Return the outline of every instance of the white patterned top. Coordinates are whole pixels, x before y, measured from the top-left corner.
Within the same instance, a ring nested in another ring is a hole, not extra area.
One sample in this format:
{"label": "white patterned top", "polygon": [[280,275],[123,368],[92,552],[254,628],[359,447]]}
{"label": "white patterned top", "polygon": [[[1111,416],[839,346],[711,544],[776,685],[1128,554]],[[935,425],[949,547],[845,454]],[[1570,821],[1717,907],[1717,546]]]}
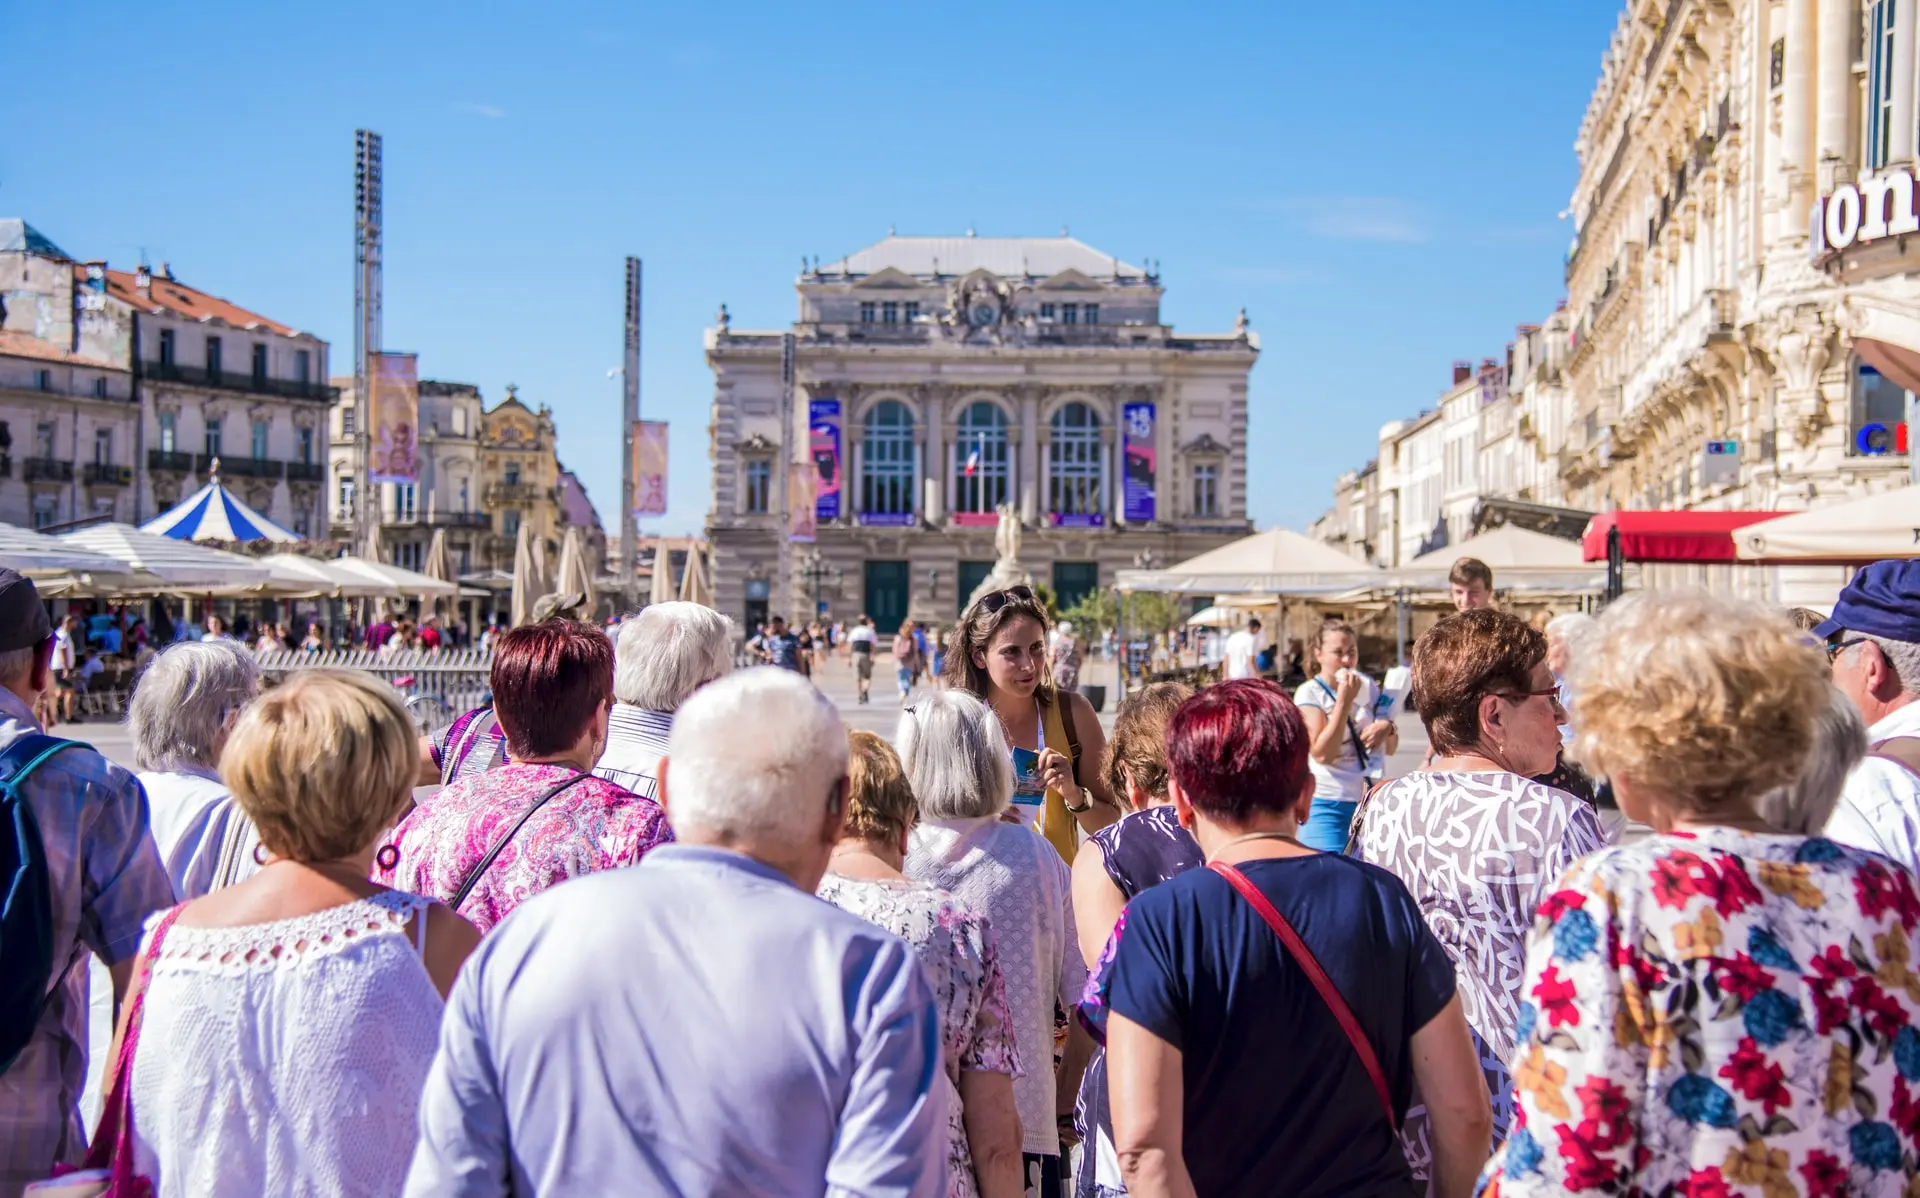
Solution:
{"label": "white patterned top", "polygon": [[908,877],[947,891],[987,918],[998,946],[1022,1073],[1014,1079],[1015,1099],[1027,1154],[1058,1155],[1053,1037],[1056,1007],[1071,1011],[1085,987],[1086,968],[1080,955],[1071,905],[1069,869],[1050,843],[1030,828],[990,817],[921,823],[912,833],[904,871]]}
{"label": "white patterned top", "polygon": [[424,918],[429,899],[390,891],[294,919],[241,927],[171,927],[154,964],[131,1078],[137,1171],[154,1179],[157,1198],[216,1198],[263,1195],[371,1196],[399,1194],[415,1147],[418,1099],[436,1048],[443,1003],[406,926]]}
{"label": "white patterned top", "polygon": [[[1421,771],[1385,783],[1367,801],[1357,818],[1357,857],[1396,873],[1413,895],[1431,930],[1453,959],[1463,1011],[1480,1044],[1482,1063],[1496,1102],[1496,1132],[1503,1135],[1511,1109],[1511,1087],[1505,1064],[1512,1056],[1526,960],[1526,938],[1540,905],[1572,863],[1606,844],[1594,808],[1572,795],[1506,771]],[[1415,1113],[1406,1120],[1412,1162],[1419,1177],[1426,1162],[1424,1120]]]}

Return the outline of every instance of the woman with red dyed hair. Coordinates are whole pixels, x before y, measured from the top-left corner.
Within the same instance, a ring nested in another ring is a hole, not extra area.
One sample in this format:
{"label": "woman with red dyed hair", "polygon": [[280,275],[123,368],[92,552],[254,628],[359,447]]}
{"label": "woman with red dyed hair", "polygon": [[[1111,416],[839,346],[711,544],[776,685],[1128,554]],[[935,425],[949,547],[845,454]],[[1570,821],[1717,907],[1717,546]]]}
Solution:
{"label": "woman with red dyed hair", "polygon": [[1491,1106],[1448,959],[1404,886],[1386,870],[1304,846],[1296,835],[1313,802],[1308,731],[1299,710],[1271,681],[1239,680],[1205,689],[1175,711],[1168,733],[1169,792],[1181,825],[1193,833],[1209,864],[1142,891],[1125,908],[1081,1014],[1090,1025],[1104,1027],[1114,1147],[1131,1197],[1260,1193],[1312,1196],[1407,1195],[1414,1183],[1397,1134],[1417,1084],[1432,1121],[1435,1160],[1432,1192],[1440,1198],[1469,1195],[1489,1149]]}
{"label": "woman with red dyed hair", "polygon": [[590,773],[606,745],[615,658],[610,638],[590,625],[567,619],[553,619],[507,632],[494,642],[490,680],[509,763],[453,782],[407,814],[377,856],[374,880],[445,902],[486,932],[526,898],[577,875],[633,864],[654,847],[674,838],[657,803]]}

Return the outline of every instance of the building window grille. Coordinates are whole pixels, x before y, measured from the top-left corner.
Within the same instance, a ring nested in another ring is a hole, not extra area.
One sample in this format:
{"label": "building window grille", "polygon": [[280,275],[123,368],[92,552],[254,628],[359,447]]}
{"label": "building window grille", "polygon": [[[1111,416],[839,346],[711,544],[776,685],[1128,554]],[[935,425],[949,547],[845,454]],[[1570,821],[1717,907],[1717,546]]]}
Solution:
{"label": "building window grille", "polygon": [[1101,492],[1103,470],[1100,421],[1092,408],[1085,403],[1073,402],[1063,406],[1051,418],[1048,452],[1049,511],[1056,514],[1089,515],[1099,513],[1103,508]]}
{"label": "building window grille", "polygon": [[989,514],[1008,501],[1010,489],[1010,458],[1006,416],[996,404],[979,400],[968,407],[957,423],[953,452],[955,501],[954,510],[959,513]]}
{"label": "building window grille", "polygon": [[222,451],[222,421],[218,418],[207,419],[205,430],[205,454],[210,458],[218,457]]}
{"label": "building window grille", "polygon": [[755,459],[746,463],[745,470],[746,496],[746,511],[751,514],[767,514],[770,510],[771,482],[771,462],[764,459]]}
{"label": "building window grille", "polygon": [[170,329],[161,329],[159,333],[158,345],[159,359],[161,365],[170,367],[175,364],[175,332]]}
{"label": "building window grille", "polygon": [[1891,157],[1891,119],[1895,53],[1895,8],[1898,0],[1871,0],[1868,15],[1868,55],[1869,59],[1867,103],[1868,131],[1867,143],[1868,168],[1876,170],[1884,166]]}
{"label": "building window grille", "polygon": [[164,453],[174,453],[177,449],[177,415],[170,412],[162,412],[159,417],[159,430],[160,450]]}
{"label": "building window grille", "polygon": [[905,405],[892,399],[876,405],[866,418],[862,450],[861,512],[904,516],[912,513],[915,478],[914,418]]}
{"label": "building window grille", "polygon": [[1061,321],[1067,325],[1077,325],[1079,316],[1079,305],[1072,303],[1061,304]]}
{"label": "building window grille", "polygon": [[105,466],[113,463],[113,434],[111,428],[96,429],[94,441],[94,461],[96,465]]}
{"label": "building window grille", "polygon": [[904,306],[904,321],[910,324],[915,322],[919,319],[920,309],[918,302],[905,302]]}
{"label": "building window grille", "polygon": [[864,324],[874,324],[876,304],[870,301],[861,301],[860,306],[860,321]]}
{"label": "building window grille", "polygon": [[883,302],[881,306],[882,318],[882,323],[889,325],[898,324],[898,302]]}
{"label": "building window grille", "polygon": [[268,350],[266,345],[257,343],[252,346],[251,372],[254,383],[264,383],[268,377]]}
{"label": "building window grille", "polygon": [[1211,464],[1198,464],[1193,467],[1193,510],[1196,517],[1209,518],[1218,516],[1218,466]]}
{"label": "building window grille", "polygon": [[52,374],[51,369],[37,369],[35,377],[37,389],[44,392],[49,392],[53,389],[52,384]]}
{"label": "building window grille", "polygon": [[206,341],[206,368],[210,382],[217,380],[223,369],[222,350],[222,343],[219,337],[209,336]]}
{"label": "building window grille", "polygon": [[251,443],[252,457],[257,460],[266,460],[269,456],[269,423],[265,420],[253,420],[251,427]]}
{"label": "building window grille", "polygon": [[1053,321],[1056,317],[1056,306],[1051,303],[1042,303],[1039,308],[1039,316],[1042,321]]}
{"label": "building window grille", "polygon": [[298,382],[307,383],[311,381],[311,352],[307,350],[297,350],[295,354],[295,376]]}
{"label": "building window grille", "polygon": [[1096,303],[1086,303],[1083,310],[1084,323],[1088,325],[1095,325],[1099,323],[1099,317],[1100,305]]}

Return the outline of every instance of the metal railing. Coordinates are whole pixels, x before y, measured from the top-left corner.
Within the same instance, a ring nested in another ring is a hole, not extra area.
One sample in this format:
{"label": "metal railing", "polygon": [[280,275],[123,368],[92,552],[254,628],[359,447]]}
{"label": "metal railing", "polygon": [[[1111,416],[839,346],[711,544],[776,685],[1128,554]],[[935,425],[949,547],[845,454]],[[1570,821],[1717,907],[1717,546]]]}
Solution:
{"label": "metal railing", "polygon": [[196,472],[204,474],[210,470],[214,461],[218,461],[221,475],[234,477],[277,478],[281,476],[284,464],[276,459],[203,454],[195,456]]}
{"label": "metal railing", "polygon": [[317,482],[324,481],[327,469],[323,463],[289,461],[284,464],[286,480],[290,482]]}
{"label": "metal railing", "polygon": [[258,655],[259,668],[272,681],[281,682],[303,669],[327,668],[360,670],[381,678],[400,692],[423,733],[437,731],[459,714],[486,703],[490,695],[491,651],[476,649],[380,652],[357,649],[308,653],[280,650]]}
{"label": "metal railing", "polygon": [[132,467],[97,462],[85,463],[84,472],[84,482],[89,485],[103,485],[126,486],[132,482]]}
{"label": "metal railing", "polygon": [[322,383],[272,378],[252,374],[185,366],[174,363],[151,361],[141,363],[141,374],[148,379],[199,385],[214,388],[303,399],[331,401],[338,398],[339,388]]}
{"label": "metal railing", "polygon": [[28,482],[42,481],[69,482],[73,479],[73,465],[71,461],[40,457],[29,457],[24,461],[24,479]]}
{"label": "metal railing", "polygon": [[150,470],[188,473],[193,470],[193,455],[188,453],[168,450],[154,449],[148,451],[148,461]]}
{"label": "metal railing", "polygon": [[484,501],[489,504],[530,503],[538,501],[542,496],[544,489],[533,484],[532,483],[490,483],[485,490]]}

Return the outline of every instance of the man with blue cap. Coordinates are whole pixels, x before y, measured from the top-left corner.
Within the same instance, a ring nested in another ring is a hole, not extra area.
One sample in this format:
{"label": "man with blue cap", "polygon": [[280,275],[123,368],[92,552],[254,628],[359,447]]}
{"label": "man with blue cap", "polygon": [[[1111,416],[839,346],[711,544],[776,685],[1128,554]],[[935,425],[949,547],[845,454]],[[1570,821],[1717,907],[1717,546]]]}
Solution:
{"label": "man with blue cap", "polygon": [[1870,753],[1852,772],[1825,832],[1833,840],[1880,853],[1920,873],[1920,560],[1880,561],[1858,572],[1836,601],[1831,618],[1815,627],[1812,634],[1825,644],[1836,687],[1854,703],[1869,726]]}

